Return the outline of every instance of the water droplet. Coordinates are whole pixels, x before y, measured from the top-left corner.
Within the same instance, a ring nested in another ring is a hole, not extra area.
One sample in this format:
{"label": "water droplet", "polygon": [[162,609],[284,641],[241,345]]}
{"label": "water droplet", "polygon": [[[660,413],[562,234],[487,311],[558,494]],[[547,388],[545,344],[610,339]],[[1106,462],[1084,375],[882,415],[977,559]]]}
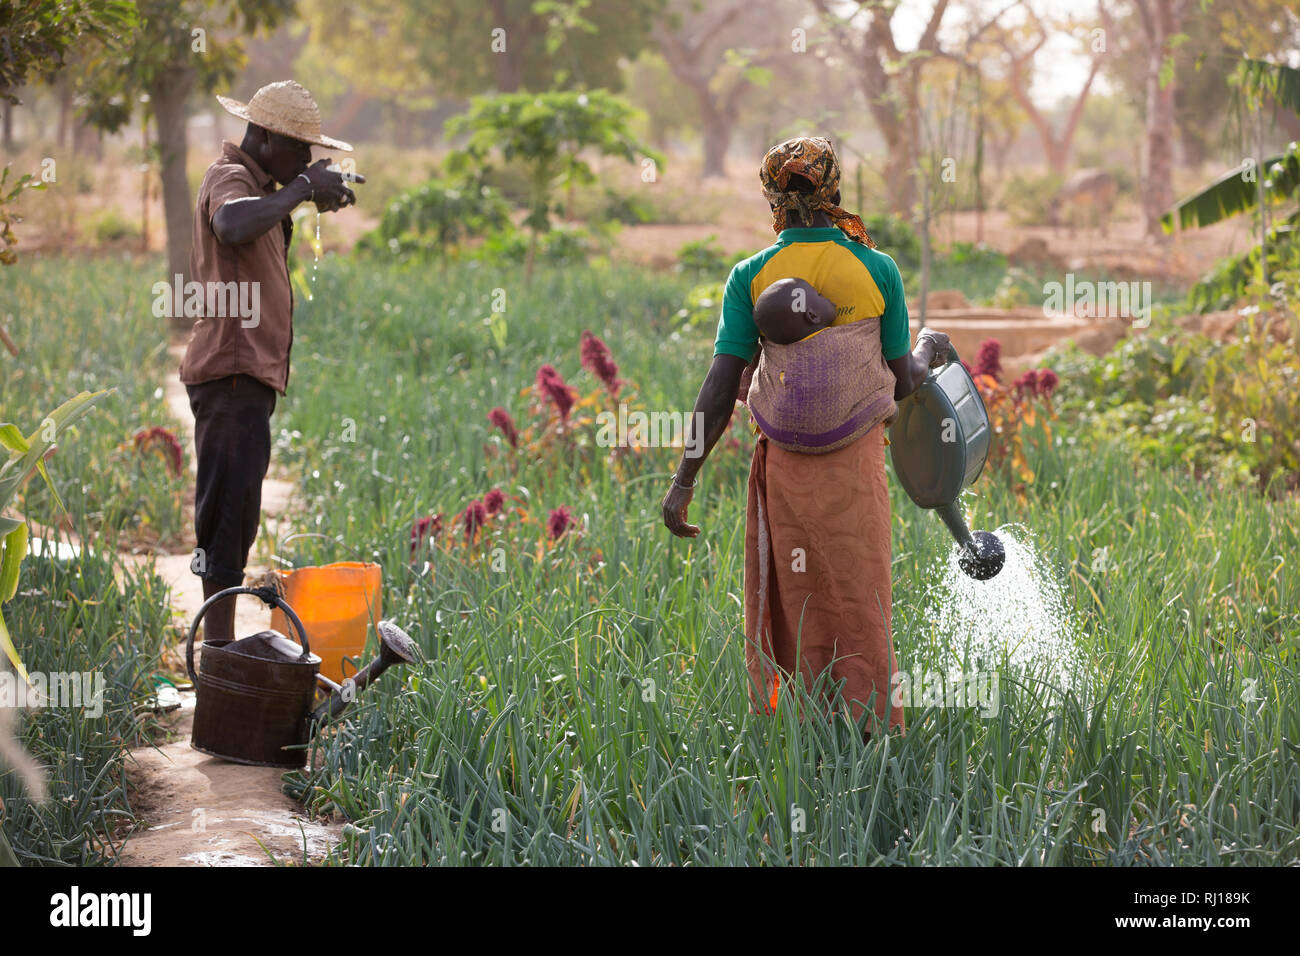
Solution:
{"label": "water droplet", "polygon": [[313,249],[313,265],[311,277],[309,284],[308,301],[313,301],[314,297],[313,293],[319,259],[319,254],[321,246],[320,241],[320,224],[321,218],[319,209],[317,209],[315,221],[315,237],[312,245]]}

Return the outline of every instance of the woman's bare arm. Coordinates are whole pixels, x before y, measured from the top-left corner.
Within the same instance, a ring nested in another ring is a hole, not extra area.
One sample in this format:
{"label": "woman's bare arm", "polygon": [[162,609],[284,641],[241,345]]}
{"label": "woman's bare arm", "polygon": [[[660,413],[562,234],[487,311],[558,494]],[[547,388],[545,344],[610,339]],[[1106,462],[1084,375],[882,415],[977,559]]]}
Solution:
{"label": "woman's bare arm", "polygon": [[923,329],[918,339],[917,345],[912,352],[887,362],[896,379],[894,395],[895,401],[900,400],[911,394],[925,381],[930,368],[947,361],[949,346],[949,339],[947,335],[932,329]]}
{"label": "woman's bare arm", "polygon": [[740,380],[747,364],[743,359],[727,354],[716,354],[701,387],[688,428],[686,445],[672,485],[662,504],[665,524],[672,533],[680,537],[693,537],[699,533],[699,528],[686,522],[686,513],[692,494],[690,487],[708,455],[727,428],[734,410]]}

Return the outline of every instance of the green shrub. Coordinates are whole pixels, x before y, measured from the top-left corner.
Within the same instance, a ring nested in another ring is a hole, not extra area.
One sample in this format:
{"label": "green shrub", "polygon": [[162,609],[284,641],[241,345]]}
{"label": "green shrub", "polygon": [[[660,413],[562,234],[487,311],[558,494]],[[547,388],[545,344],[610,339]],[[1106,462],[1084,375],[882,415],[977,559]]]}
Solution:
{"label": "green shrub", "polygon": [[1050,208],[1051,202],[1063,185],[1062,176],[1052,173],[1045,174],[1017,173],[1009,176],[1003,188],[1001,205],[1010,215],[1013,222],[1018,225],[1041,225],[1051,222]]}
{"label": "green shrub", "polygon": [[[992,295],[1014,270],[1008,271],[1006,256],[988,246],[956,241],[946,252],[937,252],[932,263],[930,288],[958,288],[972,301],[984,299]],[[1011,281],[1021,282],[1018,273]],[[1029,293],[1025,290],[1026,300]]]}
{"label": "green shrub", "polygon": [[921,239],[910,224],[903,218],[894,214],[887,213],[868,216],[863,216],[864,225],[879,250],[890,255],[902,270],[910,270],[919,268],[921,263]]}
{"label": "green shrub", "polygon": [[118,208],[110,207],[103,210],[92,218],[90,224],[90,231],[98,245],[105,245],[125,240],[138,240],[143,236],[139,223],[124,216]]}
{"label": "green shrub", "polygon": [[1280,492],[1300,486],[1300,447],[1294,437],[1300,434],[1300,359],[1291,345],[1266,333],[1259,316],[1246,315],[1230,341],[1222,342],[1172,326],[1129,335],[1106,355],[1094,359],[1076,348],[1056,349],[1049,359],[1062,381],[1058,396],[1063,412],[1074,412],[1086,427],[1122,432],[1140,453],[1166,465],[1181,461],[1194,472],[1234,480],[1248,470],[1263,488]]}
{"label": "green shrub", "polygon": [[[539,236],[537,254],[540,261],[555,264],[581,264],[591,256],[604,252],[608,241],[602,232],[581,227],[554,228]],[[501,260],[517,263],[526,261],[529,242],[528,235],[521,230],[512,229],[499,231],[488,236],[481,245],[467,251],[466,258],[487,261]]]}
{"label": "green shrub", "polygon": [[1005,309],[1013,309],[1023,307],[1030,303],[1030,294],[1026,286],[1027,277],[1023,271],[1018,269],[1007,269],[990,299],[990,303],[994,308]]}
{"label": "green shrub", "polygon": [[726,255],[717,241],[716,235],[711,234],[703,239],[687,241],[678,249],[676,255],[678,271],[688,271],[712,273],[717,274],[729,268]]}
{"label": "green shrub", "polygon": [[386,209],[378,227],[365,238],[363,247],[372,250],[384,249],[399,254],[413,248],[432,251],[448,249],[471,237],[480,237],[510,227],[509,208],[498,192],[489,186],[475,183],[457,184],[437,178],[399,196]]}
{"label": "green shrub", "polygon": [[680,330],[684,331],[703,327],[716,322],[720,312],[724,289],[724,282],[713,282],[696,286],[687,292],[682,307],[676,314]]}
{"label": "green shrub", "polygon": [[592,189],[578,191],[574,206],[575,217],[597,223],[613,222],[628,225],[637,225],[654,221],[655,211],[644,195],[627,194],[603,184],[598,190]]}
{"label": "green shrub", "polygon": [[[74,428],[75,437],[57,445],[48,469],[57,490],[82,533],[121,537],[119,544],[172,547],[180,543],[187,489],[193,489],[187,470],[177,477],[156,455],[142,456],[134,446],[134,435],[157,426],[182,434],[169,409],[160,383],[177,372],[158,322],[149,308],[152,284],[163,275],[163,268],[154,258],[126,262],[107,255],[93,260],[36,259],[8,272],[0,286],[0,313],[11,336],[23,348],[22,360],[6,365],[0,407],[2,420],[34,424],[76,391],[117,388]],[[34,514],[55,515],[59,509],[41,482],[26,487],[27,508]],[[74,275],[81,291],[75,296],[62,295]]]}

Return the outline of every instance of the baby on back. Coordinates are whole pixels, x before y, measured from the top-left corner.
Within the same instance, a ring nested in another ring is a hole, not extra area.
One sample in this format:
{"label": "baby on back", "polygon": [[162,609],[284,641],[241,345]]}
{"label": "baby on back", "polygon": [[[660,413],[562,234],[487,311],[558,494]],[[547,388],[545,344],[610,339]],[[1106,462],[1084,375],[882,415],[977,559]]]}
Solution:
{"label": "baby on back", "polygon": [[896,410],[893,395],[895,380],[881,353],[880,317],[870,317],[834,327],[838,307],[801,278],[782,278],[769,285],[754,301],[753,318],[763,340],[746,401],[761,431],[773,443],[788,450],[808,454],[825,454],[846,446],[879,423],[891,421]]}
{"label": "baby on back", "polygon": [[759,331],[766,340],[781,345],[791,344],[833,324],[837,307],[801,278],[783,278],[774,282],[763,291],[754,303],[753,316]]}

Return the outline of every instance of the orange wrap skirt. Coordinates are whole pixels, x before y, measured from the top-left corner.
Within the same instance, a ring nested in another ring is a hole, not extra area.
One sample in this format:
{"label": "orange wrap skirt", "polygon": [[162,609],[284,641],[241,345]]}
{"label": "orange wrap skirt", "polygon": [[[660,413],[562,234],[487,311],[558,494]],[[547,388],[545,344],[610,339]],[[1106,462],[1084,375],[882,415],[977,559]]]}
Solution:
{"label": "orange wrap skirt", "polygon": [[871,709],[876,717],[866,728],[903,727],[902,707],[891,705],[891,679],[895,671],[891,626],[891,521],[885,461],[886,429],[881,423],[848,446],[826,454],[803,454],[784,450],[758,434],[748,484],[744,590],[745,653],[753,711],[770,713],[780,692],[797,672],[810,692],[822,672],[828,672],[827,692],[838,685],[856,723]]}

